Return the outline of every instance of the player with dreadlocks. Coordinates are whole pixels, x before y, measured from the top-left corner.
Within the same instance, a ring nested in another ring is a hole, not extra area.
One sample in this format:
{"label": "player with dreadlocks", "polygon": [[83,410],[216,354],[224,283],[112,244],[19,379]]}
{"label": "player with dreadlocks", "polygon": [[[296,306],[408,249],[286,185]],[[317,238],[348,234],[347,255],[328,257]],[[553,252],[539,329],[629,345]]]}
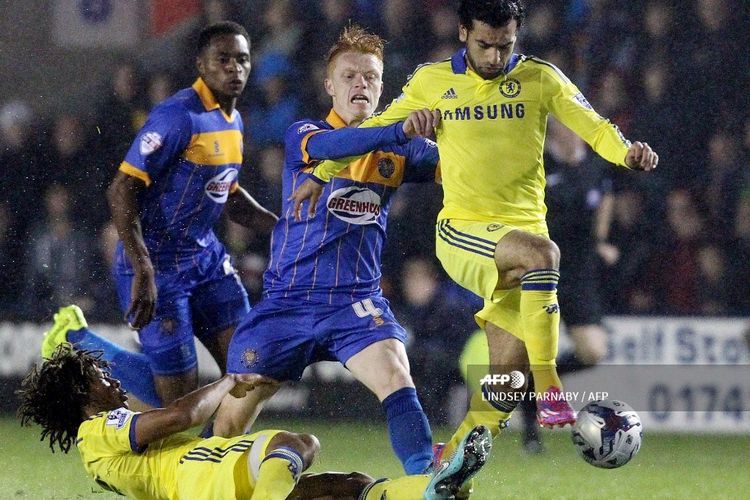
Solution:
{"label": "player with dreadlocks", "polygon": [[269,381],[257,374],[229,374],[176,400],[166,407],[139,413],[128,410],[127,397],[118,380],[111,377],[101,352],[73,349],[69,343],[57,347],[51,357],[32,369],[21,384],[19,416],[23,425],[37,424],[42,427],[41,440],[48,439],[52,452],[57,448],[67,453],[74,443],[81,456],[85,470],[104,489],[135,498],[164,499],[182,498],[309,499],[322,497],[375,499],[384,496],[407,499],[425,498],[434,499],[453,498],[467,480],[485,463],[491,444],[488,431],[481,426],[468,435],[461,449],[461,459],[450,463],[431,476],[423,475],[376,481],[362,473],[326,473],[299,477],[315,458],[320,446],[314,435],[268,430],[231,438],[213,437],[205,439],[181,432],[206,422],[226,395],[241,397],[248,391]]}

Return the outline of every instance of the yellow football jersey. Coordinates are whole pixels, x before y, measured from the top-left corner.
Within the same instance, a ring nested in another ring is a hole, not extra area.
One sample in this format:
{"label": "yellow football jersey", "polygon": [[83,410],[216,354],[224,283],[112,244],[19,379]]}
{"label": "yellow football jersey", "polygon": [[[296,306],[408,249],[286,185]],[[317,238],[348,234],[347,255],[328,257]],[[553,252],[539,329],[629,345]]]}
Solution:
{"label": "yellow football jersey", "polygon": [[[136,449],[134,438],[134,423],[140,414],[123,408],[102,412],[84,421],[80,426],[76,442],[85,470],[104,489],[138,499],[159,499],[170,500],[183,499],[220,500],[250,496],[254,479],[249,477],[247,455],[259,433],[231,438],[216,437],[204,439],[186,434],[176,434],[150,444],[143,450]],[[265,431],[271,436],[279,431]]]}
{"label": "yellow football jersey", "polygon": [[79,428],[76,443],[86,471],[104,489],[135,498],[172,499],[176,490],[176,466],[182,456],[195,446],[197,438],[186,435],[176,435],[148,446],[141,454],[135,450],[133,424],[139,414],[123,408],[100,413],[83,422]]}
{"label": "yellow football jersey", "polygon": [[[543,153],[548,115],[552,115],[576,133],[604,158],[613,163],[625,166],[624,160],[630,144],[613,124],[596,113],[576,86],[554,65],[535,58],[514,54],[503,75],[487,81],[468,67],[463,48],[448,60],[419,66],[403,88],[403,93],[381,113],[365,121],[362,126],[381,126],[406,119],[410,112],[425,108],[441,111],[442,121],[436,134],[441,160],[444,207],[438,217],[495,222],[521,227],[540,233],[546,232],[544,196],[545,180]],[[343,165],[330,162],[316,168],[314,174],[324,179]]]}

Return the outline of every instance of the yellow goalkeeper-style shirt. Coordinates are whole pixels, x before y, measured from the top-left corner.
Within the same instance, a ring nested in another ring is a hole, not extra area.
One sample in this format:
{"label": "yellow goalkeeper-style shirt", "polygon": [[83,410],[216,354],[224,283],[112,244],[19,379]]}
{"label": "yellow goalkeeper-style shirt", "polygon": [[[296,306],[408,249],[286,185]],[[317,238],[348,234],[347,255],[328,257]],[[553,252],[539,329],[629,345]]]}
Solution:
{"label": "yellow goalkeeper-style shirt", "polygon": [[[460,49],[451,59],[419,66],[403,88],[403,93],[382,112],[365,121],[362,126],[381,126],[407,119],[410,112],[425,108],[441,111],[442,122],[437,131],[437,142],[441,157],[444,206],[438,217],[470,220],[500,222],[542,233],[546,232],[544,195],[545,183],[543,153],[548,114],[552,115],[586,141],[601,157],[622,167],[630,144],[622,135],[616,126],[596,113],[577,87],[556,66],[536,58],[514,54],[502,75],[490,80],[484,79],[467,66],[464,49]],[[318,165],[312,173],[317,177],[327,181],[346,164],[328,161]]]}

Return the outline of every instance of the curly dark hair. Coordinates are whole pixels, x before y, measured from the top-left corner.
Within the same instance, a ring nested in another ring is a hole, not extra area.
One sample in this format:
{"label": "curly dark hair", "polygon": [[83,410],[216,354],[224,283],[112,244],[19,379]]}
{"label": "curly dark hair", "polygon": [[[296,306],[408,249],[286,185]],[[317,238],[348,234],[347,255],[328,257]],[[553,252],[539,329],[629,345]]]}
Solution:
{"label": "curly dark hair", "polygon": [[90,386],[93,379],[98,376],[97,368],[107,372],[108,363],[101,358],[102,351],[73,350],[68,344],[61,344],[55,351],[51,358],[34,367],[22,382],[21,389],[16,392],[22,401],[17,413],[22,426],[29,426],[33,423],[42,426],[40,442],[48,438],[53,454],[56,445],[66,454],[75,441],[79,427],[86,417],[83,412],[84,407],[90,402]]}
{"label": "curly dark hair", "polygon": [[198,37],[197,50],[198,54],[202,53],[211,43],[212,39],[216,36],[225,35],[239,35],[244,37],[248,43],[248,47],[252,46],[250,36],[244,27],[237,23],[230,21],[220,21],[203,28]]}
{"label": "curly dark hair", "polygon": [[458,10],[460,24],[470,31],[473,25],[473,20],[484,22],[494,28],[505,26],[510,20],[514,19],[518,22],[516,27],[520,29],[526,14],[525,8],[520,0],[462,0]]}

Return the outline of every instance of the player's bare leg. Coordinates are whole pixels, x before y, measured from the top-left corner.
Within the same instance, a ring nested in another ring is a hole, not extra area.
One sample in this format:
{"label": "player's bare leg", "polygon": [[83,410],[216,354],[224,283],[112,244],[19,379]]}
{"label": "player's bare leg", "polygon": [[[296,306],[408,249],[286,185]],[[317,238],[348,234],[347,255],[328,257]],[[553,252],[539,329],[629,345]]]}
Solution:
{"label": "player's bare leg", "polygon": [[382,401],[389,395],[398,390],[405,387],[415,387],[410,374],[410,368],[408,358],[403,343],[394,339],[389,339],[374,343],[353,356],[347,361],[346,366],[355,378],[362,383]]}
{"label": "player's bare leg", "polygon": [[[469,410],[464,419],[441,451],[439,459],[452,456],[462,439],[473,429],[479,425],[485,426],[495,438],[507,424],[512,412],[525,389],[525,384],[521,388],[514,389],[507,385],[499,385],[491,387],[484,386],[472,395]],[[490,360],[494,360],[487,369],[492,370],[501,370],[506,374],[515,370],[527,375],[529,368],[528,358],[524,342],[507,331],[488,322],[485,327],[489,350]],[[492,397],[491,393],[498,395],[503,392],[506,396]],[[469,369],[469,376],[474,376],[474,370]],[[482,372],[487,371],[482,366]],[[476,376],[483,376],[477,372]],[[510,396],[515,393],[519,396]]]}
{"label": "player's bare leg", "polygon": [[385,339],[370,345],[346,361],[346,366],[354,376],[376,395],[381,402],[388,423],[389,433],[394,451],[401,461],[407,474],[419,474],[425,472],[432,462],[432,435],[427,418],[419,402],[414,384],[410,374],[409,362],[403,343],[395,339]]}
{"label": "player's bare leg", "polygon": [[[558,350],[560,311],[557,299],[557,285],[559,278],[559,267],[560,253],[556,244],[548,238],[515,229],[498,241],[495,252],[495,260],[498,270],[498,290],[521,286],[520,311],[524,341],[538,396],[537,400],[537,419],[541,425],[550,427],[575,423],[575,412],[565,400],[561,398],[562,384],[557,373],[555,360]],[[490,364],[497,363],[491,352]]]}
{"label": "player's bare leg", "polygon": [[[209,352],[219,368],[222,375],[226,374],[227,355],[230,341],[237,325],[231,325],[217,334],[212,338],[202,340],[203,344]],[[214,419],[212,418],[205,425],[200,434],[203,437],[209,437],[215,435],[214,426]],[[257,414],[251,419],[254,421]],[[252,423],[252,421],[248,426],[248,430]]]}
{"label": "player's bare leg", "polygon": [[326,472],[314,474],[304,474],[299,480],[296,487],[289,496],[288,500],[357,500],[366,486],[375,482],[375,479],[368,475],[358,472],[345,473],[339,472]]}
{"label": "player's bare leg", "polygon": [[317,474],[306,474],[301,477],[296,487],[289,496],[287,500],[380,500],[384,498],[403,500],[423,500],[431,478],[429,475],[416,475],[401,477],[393,479],[381,479],[377,480],[365,474],[358,472],[347,473],[333,472],[325,472]]}
{"label": "player's bare leg", "polygon": [[224,437],[232,437],[249,432],[263,407],[264,403],[280,389],[281,383],[260,385],[249,391],[241,398],[236,398],[230,394],[223,399],[214,419],[213,430],[213,435]]}

